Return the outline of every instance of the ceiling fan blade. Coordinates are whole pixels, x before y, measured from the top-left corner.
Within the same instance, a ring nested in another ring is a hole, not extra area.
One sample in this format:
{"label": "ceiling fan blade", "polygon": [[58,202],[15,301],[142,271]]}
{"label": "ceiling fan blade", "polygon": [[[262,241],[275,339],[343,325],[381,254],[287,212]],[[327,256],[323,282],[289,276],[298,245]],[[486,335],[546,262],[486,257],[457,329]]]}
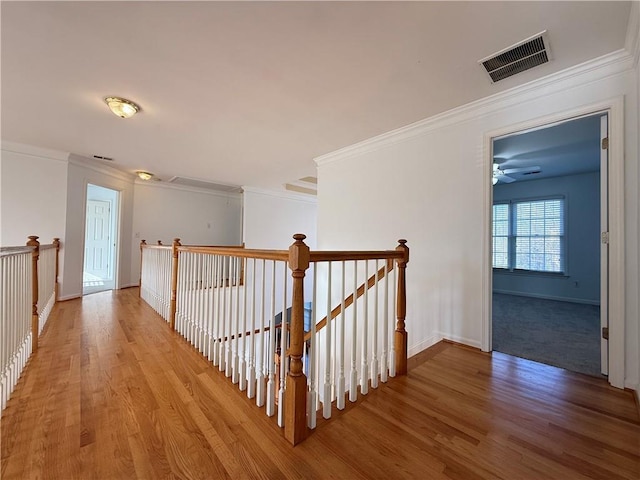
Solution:
{"label": "ceiling fan blade", "polygon": [[513,178],[503,174],[502,175],[498,175],[496,176],[499,182],[506,183],[511,183],[516,181],[517,180]]}
{"label": "ceiling fan blade", "polygon": [[506,174],[510,174],[517,173],[521,174],[530,173],[538,173],[542,170],[540,166],[530,166],[532,167],[527,167],[513,168],[501,170]]}

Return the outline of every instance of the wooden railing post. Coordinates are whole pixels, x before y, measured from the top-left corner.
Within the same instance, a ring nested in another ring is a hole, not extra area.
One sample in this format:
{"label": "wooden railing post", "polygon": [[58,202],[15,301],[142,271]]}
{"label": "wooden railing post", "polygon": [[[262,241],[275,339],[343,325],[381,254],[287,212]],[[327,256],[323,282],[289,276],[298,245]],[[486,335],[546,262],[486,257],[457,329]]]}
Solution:
{"label": "wooden railing post", "polygon": [[407,375],[408,340],[407,333],[405,329],[406,307],[406,266],[409,260],[409,249],[406,245],[407,241],[401,238],[395,250],[403,252],[403,259],[397,259],[398,274],[397,281],[397,322],[394,339],[395,361],[395,369],[397,375]]}
{"label": "wooden railing post", "polygon": [[55,291],[54,301],[58,303],[59,295],[59,282],[58,278],[59,274],[59,259],[60,243],[60,239],[56,237],[53,240],[53,244],[56,250],[55,268],[55,272],[54,293]]}
{"label": "wooden railing post", "polygon": [[139,295],[141,295],[142,289],[142,278],[143,258],[143,254],[144,246],[146,246],[146,241],[144,238],[140,243],[140,269],[139,290]]}
{"label": "wooden railing post", "polygon": [[32,336],[32,353],[37,352],[38,348],[39,321],[38,312],[38,270],[39,248],[40,244],[38,241],[39,236],[29,236],[26,245],[34,248],[32,252],[32,320],[31,324]]}
{"label": "wooden railing post", "polygon": [[178,247],[181,246],[180,239],[175,237],[172,244],[172,269],[171,292],[170,309],[169,316],[170,328],[175,331],[175,321],[177,306],[177,293],[178,271]]}
{"label": "wooden railing post", "polygon": [[[285,421],[284,430],[285,438],[295,445],[301,442],[307,435],[306,409],[307,379],[303,372],[303,365],[302,360],[304,337],[304,283],[305,272],[310,262],[310,254],[309,247],[302,241],[307,237],[303,234],[297,234],[292,237],[296,240],[289,248],[289,267],[292,271],[293,283],[292,309],[290,330],[289,365],[289,371],[286,382],[284,409]],[[286,309],[283,313],[283,322],[286,318]]]}

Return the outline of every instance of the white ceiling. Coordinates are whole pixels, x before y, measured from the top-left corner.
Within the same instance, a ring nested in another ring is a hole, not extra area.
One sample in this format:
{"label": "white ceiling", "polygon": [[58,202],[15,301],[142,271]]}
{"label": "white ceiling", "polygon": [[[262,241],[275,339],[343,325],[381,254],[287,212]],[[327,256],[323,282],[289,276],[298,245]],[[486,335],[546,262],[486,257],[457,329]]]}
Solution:
{"label": "white ceiling", "polygon": [[[623,48],[631,2],[222,2],[1,2],[1,61],[2,139],[91,157],[95,154],[114,158],[117,168],[150,170],[165,179],[176,175],[227,184],[280,188],[284,183],[315,173],[314,157]],[[492,85],[477,60],[547,29],[553,56],[552,62]],[[139,103],[143,112],[125,121],[110,113],[102,99],[109,95],[123,96]]]}

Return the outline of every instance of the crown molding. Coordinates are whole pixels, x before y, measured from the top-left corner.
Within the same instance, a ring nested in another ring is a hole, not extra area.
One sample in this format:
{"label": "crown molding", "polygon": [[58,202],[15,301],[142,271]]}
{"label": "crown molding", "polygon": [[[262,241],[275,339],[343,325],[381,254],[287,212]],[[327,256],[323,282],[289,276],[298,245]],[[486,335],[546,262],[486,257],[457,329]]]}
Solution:
{"label": "crown molding", "polygon": [[317,198],[312,196],[288,191],[272,190],[255,187],[242,186],[243,190],[246,194],[246,192],[279,198],[287,200],[299,201],[302,202],[317,205]]}
{"label": "crown molding", "polygon": [[70,153],[57,150],[44,148],[26,144],[2,140],[1,147],[2,151],[10,152],[25,155],[68,163]]}
{"label": "crown molding", "polygon": [[627,50],[622,49],[553,74],[478,100],[374,137],[358,143],[315,158],[314,160],[319,167],[335,162],[370,153],[417,136],[448,126],[457,124],[506,109],[526,101],[530,101],[540,97],[559,92],[567,88],[566,83],[574,79],[574,85],[580,85],[589,83],[629,71],[633,68],[633,58]]}
{"label": "crown molding", "polygon": [[225,192],[214,190],[170,183],[162,181],[146,180],[142,180],[137,177],[134,177],[134,185],[137,187],[141,186],[155,188],[162,188],[172,190],[183,191],[193,193],[205,194],[219,197],[239,199],[242,197],[242,193]]}

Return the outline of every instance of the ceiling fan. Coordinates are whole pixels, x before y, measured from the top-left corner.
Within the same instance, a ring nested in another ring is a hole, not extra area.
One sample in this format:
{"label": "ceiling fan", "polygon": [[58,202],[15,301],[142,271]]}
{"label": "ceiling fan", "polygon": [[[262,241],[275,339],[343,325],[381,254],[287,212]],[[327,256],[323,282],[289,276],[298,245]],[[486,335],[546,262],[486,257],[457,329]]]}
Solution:
{"label": "ceiling fan", "polygon": [[541,168],[538,166],[524,167],[505,169],[500,168],[500,165],[496,163],[493,163],[493,167],[492,184],[494,185],[499,182],[504,183],[511,183],[517,180],[516,179],[508,175],[513,174],[523,174],[523,175],[539,173],[541,172]]}

